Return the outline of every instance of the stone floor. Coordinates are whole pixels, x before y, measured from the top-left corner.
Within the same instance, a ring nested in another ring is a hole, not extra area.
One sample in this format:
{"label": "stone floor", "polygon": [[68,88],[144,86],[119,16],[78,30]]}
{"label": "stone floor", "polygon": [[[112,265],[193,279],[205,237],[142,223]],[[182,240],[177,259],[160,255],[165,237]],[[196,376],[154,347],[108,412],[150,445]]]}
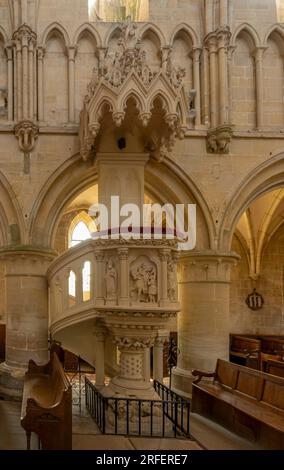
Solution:
{"label": "stone floor", "polygon": [[[183,439],[165,438],[143,438],[135,437],[131,438],[120,436],[108,436],[102,435],[94,422],[83,407],[80,414],[79,409],[76,405],[73,410],[73,449],[76,450],[183,450],[200,450],[204,449],[215,450],[253,450],[257,448],[254,444],[233,434],[222,427],[196,414],[191,414],[191,432],[193,437],[196,441]],[[21,403],[13,401],[0,401],[0,450],[11,450],[26,449],[26,443],[25,433],[20,425],[20,415]],[[33,435],[32,444],[32,448],[37,450],[37,439]]]}

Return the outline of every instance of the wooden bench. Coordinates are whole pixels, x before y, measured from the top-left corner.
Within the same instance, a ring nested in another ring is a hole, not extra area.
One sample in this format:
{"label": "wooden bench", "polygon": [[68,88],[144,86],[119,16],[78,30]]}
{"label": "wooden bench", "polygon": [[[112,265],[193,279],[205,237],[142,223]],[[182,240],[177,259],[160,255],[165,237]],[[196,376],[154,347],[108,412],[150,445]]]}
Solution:
{"label": "wooden bench", "polygon": [[235,363],[256,369],[259,369],[260,365],[260,361],[261,341],[258,339],[240,335],[230,334],[230,361]]}
{"label": "wooden bench", "polygon": [[[211,373],[195,370],[191,372],[197,379],[193,382],[192,395],[192,411],[207,417],[243,436],[257,441],[267,449],[284,449],[284,379],[276,376],[218,359],[215,371]],[[205,377],[208,381],[200,382]]]}
{"label": "wooden bench", "polygon": [[25,375],[21,415],[21,425],[25,429],[27,437],[27,449],[30,449],[30,443],[31,433],[35,432],[38,436],[41,443],[42,449],[51,450],[72,450],[72,393],[71,386],[67,378],[56,354],[53,353],[49,362],[45,365],[39,367],[32,359],[29,363],[28,370]]}
{"label": "wooden bench", "polygon": [[283,337],[281,340],[279,337],[260,336],[261,344],[261,360],[260,369],[264,371],[266,370],[266,364],[268,360],[281,360],[284,356],[284,341]]}
{"label": "wooden bench", "polygon": [[284,361],[280,361],[269,359],[266,363],[266,368],[265,372],[284,378]]}

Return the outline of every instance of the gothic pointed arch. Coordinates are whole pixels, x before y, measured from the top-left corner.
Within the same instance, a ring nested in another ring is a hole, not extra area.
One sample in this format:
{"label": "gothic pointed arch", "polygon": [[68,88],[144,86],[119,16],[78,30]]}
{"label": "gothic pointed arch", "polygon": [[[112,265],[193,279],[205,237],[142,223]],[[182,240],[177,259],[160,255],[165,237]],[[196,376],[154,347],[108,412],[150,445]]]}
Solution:
{"label": "gothic pointed arch", "polygon": [[96,29],[91,25],[88,23],[84,23],[76,30],[74,35],[73,38],[73,44],[77,45],[78,42],[80,38],[83,34],[87,33],[92,37],[94,44],[97,48],[102,46],[100,45],[102,45],[100,36]]}
{"label": "gothic pointed arch", "polygon": [[246,32],[252,40],[254,44],[255,47],[259,47],[261,45],[261,41],[258,33],[253,26],[248,23],[241,23],[237,28],[232,35],[231,40],[231,44],[234,48],[236,45],[236,41],[241,32]]}
{"label": "gothic pointed arch", "polygon": [[[82,162],[79,153],[62,164],[48,180],[42,189],[33,207],[31,221],[29,228],[29,235],[30,243],[53,248],[57,229],[62,215],[72,200],[86,189],[97,183],[98,174],[92,161]],[[200,189],[179,165],[171,159],[167,159],[160,165],[150,161],[147,167],[145,177],[145,189],[147,193],[160,203],[184,204],[186,202],[197,205],[197,216],[200,236],[199,238],[201,246],[207,248],[214,248],[215,235],[212,217],[206,201]]]}
{"label": "gothic pointed arch", "polygon": [[[88,87],[83,109],[81,113],[80,130],[81,155],[84,161],[89,158],[101,131],[102,105],[106,100],[110,103],[111,114],[116,127],[121,127],[125,117],[126,107],[129,96],[134,96],[139,108],[139,119],[142,128],[148,129],[148,134],[153,134],[145,137],[145,147],[151,147],[157,159],[161,160],[167,152],[171,151],[176,140],[184,137],[190,125],[189,120],[188,100],[183,85],[183,79],[185,75],[185,69],[173,63],[170,49],[165,64],[160,64],[158,69],[152,68],[148,62],[146,52],[143,48],[143,37],[136,38],[137,27],[127,20],[120,28],[115,53],[112,49],[107,51],[104,66],[94,72],[92,80]],[[157,97],[161,97],[162,105],[160,112],[162,117],[159,121],[158,126],[159,132],[154,132],[153,111]]]}
{"label": "gothic pointed arch", "polygon": [[25,226],[21,210],[15,194],[10,184],[4,175],[0,172],[0,245],[18,244],[26,242],[25,231]]}
{"label": "gothic pointed arch", "polygon": [[58,34],[64,39],[65,46],[70,46],[70,39],[69,35],[67,31],[63,25],[57,22],[53,22],[48,26],[47,27],[43,33],[41,41],[41,45],[45,46],[47,41],[51,34],[57,33]]}
{"label": "gothic pointed arch", "polygon": [[172,46],[174,41],[177,36],[178,35],[183,32],[184,33],[191,39],[194,48],[195,47],[201,47],[200,45],[200,41],[196,32],[192,27],[185,23],[180,23],[180,24],[176,26],[171,35],[170,43],[170,46]]}
{"label": "gothic pointed arch", "polygon": [[238,221],[245,210],[257,199],[268,192],[279,188],[283,188],[284,184],[284,163],[283,152],[272,157],[255,168],[241,181],[226,207],[226,210],[220,227],[219,238],[219,249],[229,250],[231,245],[233,235]]}

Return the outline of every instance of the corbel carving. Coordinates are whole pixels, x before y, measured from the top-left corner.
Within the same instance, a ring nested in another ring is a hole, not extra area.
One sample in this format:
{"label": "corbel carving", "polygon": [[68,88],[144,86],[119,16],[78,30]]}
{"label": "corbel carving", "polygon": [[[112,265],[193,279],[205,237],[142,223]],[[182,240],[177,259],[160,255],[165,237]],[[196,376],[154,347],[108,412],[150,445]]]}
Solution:
{"label": "corbel carving", "polygon": [[14,129],[15,135],[18,139],[19,143],[19,147],[21,151],[25,154],[27,154],[31,152],[34,148],[36,139],[38,138],[39,130],[39,128],[34,124],[30,121],[26,120],[27,121],[22,121],[16,125]]}
{"label": "corbel carving", "polygon": [[229,145],[231,141],[232,135],[232,130],[231,126],[227,125],[223,125],[217,127],[213,129],[208,130],[207,137],[207,152],[215,154],[229,154]]}

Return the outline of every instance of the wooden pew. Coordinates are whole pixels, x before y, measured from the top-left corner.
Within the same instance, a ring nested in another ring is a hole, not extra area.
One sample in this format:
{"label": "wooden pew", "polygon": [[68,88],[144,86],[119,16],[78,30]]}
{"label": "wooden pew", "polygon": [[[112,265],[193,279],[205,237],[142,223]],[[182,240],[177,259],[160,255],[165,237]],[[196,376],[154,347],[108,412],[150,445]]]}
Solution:
{"label": "wooden pew", "polygon": [[25,429],[27,437],[27,449],[30,449],[30,443],[31,433],[35,432],[38,436],[43,449],[48,450],[72,450],[72,391],[71,386],[58,359],[57,355],[53,353],[49,362],[45,365],[39,367],[32,359],[29,363],[28,370],[25,375],[21,416],[21,425]]}
{"label": "wooden pew", "polygon": [[0,362],[4,361],[5,359],[5,345],[6,329],[6,325],[4,324],[0,324]]}
{"label": "wooden pew", "polygon": [[[208,417],[239,434],[249,439],[256,440],[262,446],[268,449],[284,449],[284,379],[276,376],[218,359],[215,372],[207,373],[196,370],[192,371],[193,376],[197,377],[193,384],[192,395],[192,411]],[[200,382],[203,377],[207,378],[207,382]]]}
{"label": "wooden pew", "polygon": [[268,359],[266,364],[266,368],[265,372],[284,378],[284,361],[280,361],[269,359]]}
{"label": "wooden pew", "polygon": [[266,370],[266,364],[268,360],[279,360],[281,361],[284,356],[284,338],[275,337],[271,336],[260,336],[261,344],[261,360],[260,369],[264,371]]}
{"label": "wooden pew", "polygon": [[244,335],[240,335],[230,334],[230,361],[235,363],[256,369],[259,369],[260,365],[260,361],[261,341],[258,339],[250,337]]}

